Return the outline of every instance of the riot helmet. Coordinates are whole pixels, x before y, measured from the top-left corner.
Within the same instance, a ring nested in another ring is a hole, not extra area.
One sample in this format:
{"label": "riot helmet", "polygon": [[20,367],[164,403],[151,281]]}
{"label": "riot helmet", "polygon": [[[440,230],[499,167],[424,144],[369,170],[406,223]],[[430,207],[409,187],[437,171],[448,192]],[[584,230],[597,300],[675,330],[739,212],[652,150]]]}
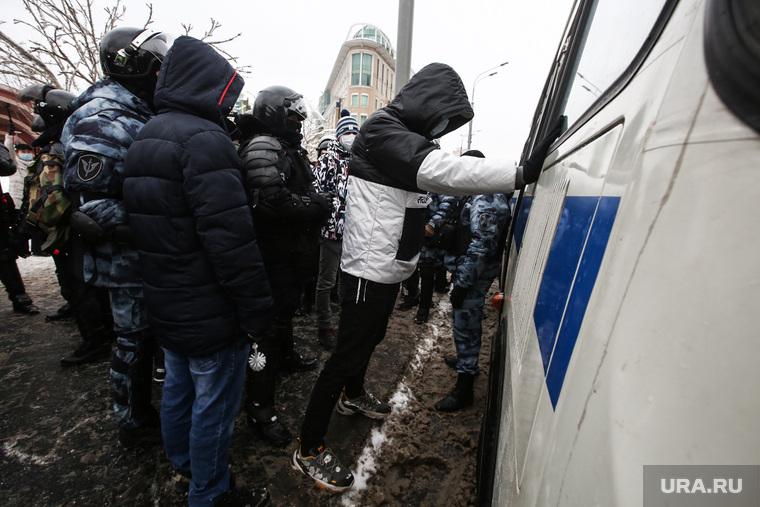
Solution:
{"label": "riot helmet", "polygon": [[100,61],[102,69],[105,75],[116,79],[137,79],[154,75],[159,68],[172,43],[172,38],[166,33],[130,27],[119,27],[111,30],[103,36],[100,46]]}
{"label": "riot helmet", "polygon": [[172,37],[162,32],[156,32],[144,29],[123,27],[113,29],[104,35],[100,47],[100,56],[101,66],[105,75],[115,80],[133,94],[146,101],[151,108],[153,107],[153,98],[157,81],[157,73],[165,56],[173,42]]}
{"label": "riot helmet", "polygon": [[331,141],[333,141],[333,138],[329,137],[324,137],[319,143],[316,149],[318,156],[322,154],[322,152],[326,151]]}
{"label": "riot helmet", "polygon": [[43,131],[48,127],[58,124],[66,120],[71,113],[70,104],[77,97],[69,92],[57,89],[50,85],[44,85],[39,83],[28,86],[19,92],[17,99],[23,102],[34,101],[34,107],[33,109],[36,114],[31,126],[34,131]]}
{"label": "riot helmet", "polygon": [[260,91],[255,98],[252,114],[263,125],[268,133],[285,139],[296,144],[302,139],[301,130],[301,122],[306,119],[308,115],[306,105],[302,95],[289,88],[282,86],[270,86]]}

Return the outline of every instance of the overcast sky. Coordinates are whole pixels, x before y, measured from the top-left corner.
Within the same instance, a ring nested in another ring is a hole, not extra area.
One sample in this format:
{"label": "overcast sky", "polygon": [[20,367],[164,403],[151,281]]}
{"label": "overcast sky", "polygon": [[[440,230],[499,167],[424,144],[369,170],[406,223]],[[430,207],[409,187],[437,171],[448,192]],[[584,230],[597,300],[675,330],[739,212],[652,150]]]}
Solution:
{"label": "overcast sky", "polygon": [[[482,79],[475,88],[475,112],[472,147],[482,150],[487,157],[518,159],[529,130],[532,116],[574,0],[415,0],[411,65],[415,71],[432,62],[443,62],[453,67],[461,76],[471,101],[474,81],[479,74],[508,60],[496,75]],[[229,36],[241,31],[241,37],[224,48],[238,58],[238,65],[252,65],[252,75],[247,77],[244,92],[252,95],[268,85],[285,85],[301,93],[315,106],[326,85],[338,52],[354,23],[372,23],[385,32],[396,47],[398,23],[398,0],[309,1],[305,0],[162,0],[153,2],[155,24],[151,27],[178,35],[182,33],[181,23],[194,25],[193,35],[200,37],[212,18],[223,24],[220,33]],[[126,8],[125,25],[141,26],[147,16],[146,0],[122,0]],[[442,138],[442,147],[450,151],[466,144],[468,127],[464,126]],[[20,2],[5,1],[2,19],[28,18]],[[4,32],[24,41],[24,34],[9,21],[1,26]],[[95,5],[108,6],[112,1],[97,0]]]}

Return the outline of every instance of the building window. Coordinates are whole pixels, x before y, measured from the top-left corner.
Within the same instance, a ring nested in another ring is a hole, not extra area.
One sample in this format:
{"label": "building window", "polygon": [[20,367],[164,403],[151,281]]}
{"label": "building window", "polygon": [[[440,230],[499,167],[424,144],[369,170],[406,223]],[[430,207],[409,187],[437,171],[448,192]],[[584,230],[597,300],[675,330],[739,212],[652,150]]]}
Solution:
{"label": "building window", "polygon": [[351,85],[355,86],[359,85],[364,86],[371,86],[372,70],[372,55],[364,53],[354,53],[352,56],[352,62]]}
{"label": "building window", "polygon": [[361,94],[361,107],[368,107],[369,95],[367,94]]}
{"label": "building window", "polygon": [[352,94],[351,97],[351,106],[358,106],[359,103],[358,100],[359,95],[357,94]]}
{"label": "building window", "polygon": [[359,121],[360,127],[367,119],[367,114],[361,114],[360,117]]}

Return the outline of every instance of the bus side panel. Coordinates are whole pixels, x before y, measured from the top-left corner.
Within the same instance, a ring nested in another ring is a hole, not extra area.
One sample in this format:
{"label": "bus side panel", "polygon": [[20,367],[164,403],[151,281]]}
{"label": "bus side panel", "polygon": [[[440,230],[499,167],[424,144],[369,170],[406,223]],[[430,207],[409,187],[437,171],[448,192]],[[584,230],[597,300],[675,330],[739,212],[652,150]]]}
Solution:
{"label": "bus side panel", "polygon": [[[516,263],[510,263],[512,272],[507,274],[507,304],[504,323],[509,345],[512,392],[504,394],[508,413],[502,421],[515,445],[501,459],[513,464],[519,487],[513,487],[511,477],[496,480],[498,505],[615,505],[641,498],[641,461],[633,463],[630,455],[621,455],[615,407],[624,406],[627,414],[638,414],[643,408],[611,388],[623,364],[610,365],[609,350],[617,348],[617,322],[629,289],[663,202],[667,200],[682,153],[681,145],[688,137],[706,85],[704,70],[693,54],[701,48],[699,41],[687,41],[686,34],[699,38],[701,17],[694,3],[684,1],[658,46],[623,92],[577,131],[550,156],[551,167],[541,177],[524,231],[516,230],[516,241],[522,243]],[[588,212],[572,214],[573,203],[555,206],[564,184],[567,201],[598,199],[590,228]],[[584,260],[598,266],[600,251],[604,258],[593,282],[585,278]],[[629,323],[625,342],[636,348],[639,324]],[[584,238],[563,244],[561,227]],[[550,247],[560,260],[554,269],[548,261]],[[562,225],[563,213],[569,221]]]}

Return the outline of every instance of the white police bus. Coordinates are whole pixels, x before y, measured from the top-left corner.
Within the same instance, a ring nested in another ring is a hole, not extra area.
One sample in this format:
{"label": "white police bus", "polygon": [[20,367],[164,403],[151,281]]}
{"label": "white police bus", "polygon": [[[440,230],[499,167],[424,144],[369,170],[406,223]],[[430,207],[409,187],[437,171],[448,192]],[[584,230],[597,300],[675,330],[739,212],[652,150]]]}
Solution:
{"label": "white police bus", "polygon": [[501,278],[504,302],[492,349],[488,399],[482,428],[478,466],[478,501],[480,505],[641,506],[643,465],[760,465],[760,195],[760,0],[577,0],[537,108],[526,154],[559,115],[567,114],[569,128],[552,147],[539,182],[517,197]]}

